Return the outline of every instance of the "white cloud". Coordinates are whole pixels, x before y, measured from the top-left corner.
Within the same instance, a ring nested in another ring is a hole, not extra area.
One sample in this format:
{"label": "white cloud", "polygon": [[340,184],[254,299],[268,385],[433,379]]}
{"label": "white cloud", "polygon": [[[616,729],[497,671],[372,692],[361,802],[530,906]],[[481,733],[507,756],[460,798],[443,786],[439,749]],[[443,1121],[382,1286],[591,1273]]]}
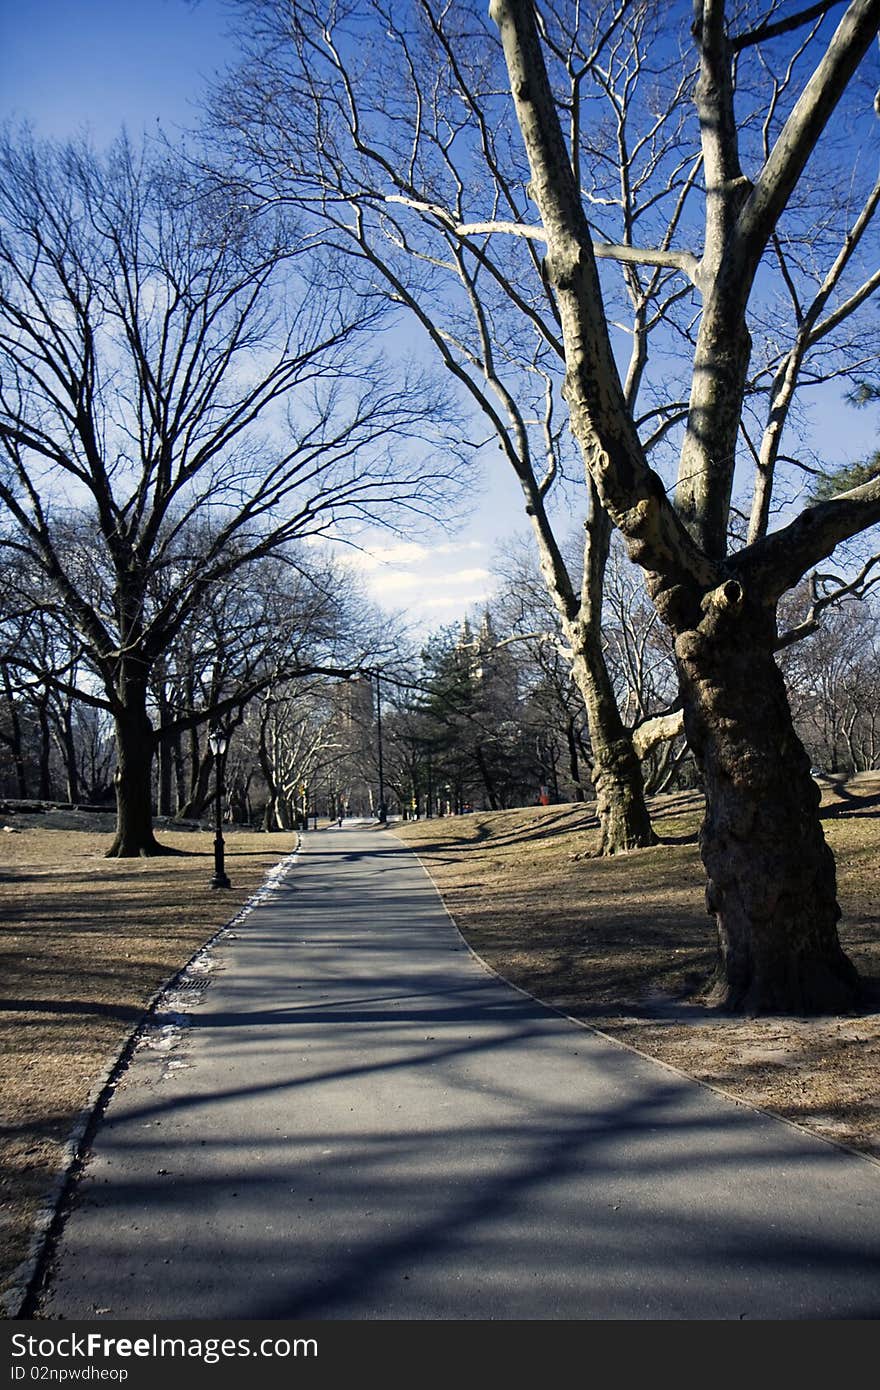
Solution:
{"label": "white cloud", "polygon": [[[417,589],[434,591],[441,587],[445,589],[462,585],[471,585],[491,579],[490,571],[479,568],[472,568],[458,571],[431,573],[424,570],[418,571],[409,570],[391,571],[387,573],[371,572],[368,578],[369,586],[373,595],[378,598],[384,595]],[[459,605],[464,601],[460,595],[455,595],[454,602]],[[433,602],[453,601],[444,598]]]}
{"label": "white cloud", "polygon": [[380,596],[384,594],[420,587],[425,581],[425,574],[412,571],[393,571],[388,573],[371,573],[369,577],[369,587],[374,596]]}
{"label": "white cloud", "polygon": [[436,544],[377,536],[363,548],[348,552],[346,558],[362,577],[369,596],[381,607],[403,614],[408,622],[426,628],[458,619],[484,605],[494,586],[493,574],[486,566],[491,549],[487,541],[467,536],[457,540],[444,540]]}
{"label": "white cloud", "polygon": [[487,550],[487,545],[483,541],[472,540],[471,541],[448,543],[432,547],[432,552],[439,555],[458,554],[465,552],[479,550]]}
{"label": "white cloud", "polygon": [[420,608],[434,610],[448,609],[450,616],[457,617],[463,617],[466,611],[486,602],[486,593],[477,591],[469,594],[458,594],[453,597],[449,596],[440,596],[421,599]]}
{"label": "white cloud", "polygon": [[490,571],[482,568],[473,568],[449,573],[443,576],[444,582],[457,584],[462,583],[470,583],[490,579],[491,577]]}
{"label": "white cloud", "polygon": [[354,551],[350,558],[352,563],[364,570],[373,571],[381,567],[399,564],[411,564],[422,560],[428,553],[425,546],[415,543],[404,543],[391,546],[378,547],[368,550]]}
{"label": "white cloud", "polygon": [[373,546],[352,552],[349,558],[351,563],[363,570],[373,572],[380,568],[420,563],[430,565],[435,559],[487,551],[488,547],[484,542],[472,540],[461,542],[450,542],[433,545],[428,545],[416,542],[401,542],[393,544]]}

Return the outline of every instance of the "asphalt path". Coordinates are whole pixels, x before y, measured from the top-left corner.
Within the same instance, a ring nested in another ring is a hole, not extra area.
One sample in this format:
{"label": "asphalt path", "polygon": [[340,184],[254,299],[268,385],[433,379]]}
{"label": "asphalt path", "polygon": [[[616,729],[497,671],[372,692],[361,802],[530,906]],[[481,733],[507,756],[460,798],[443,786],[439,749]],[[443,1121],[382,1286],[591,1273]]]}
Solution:
{"label": "asphalt path", "polygon": [[391,832],[349,825],[309,834],[284,885],[212,949],[210,985],[194,1003],[174,1046],[138,1050],[107,1109],[60,1241],[41,1317],[72,1319],[873,1319],[880,1311],[880,1166],[731,1101],[556,1014],[499,980],[468,952],[418,861]]}

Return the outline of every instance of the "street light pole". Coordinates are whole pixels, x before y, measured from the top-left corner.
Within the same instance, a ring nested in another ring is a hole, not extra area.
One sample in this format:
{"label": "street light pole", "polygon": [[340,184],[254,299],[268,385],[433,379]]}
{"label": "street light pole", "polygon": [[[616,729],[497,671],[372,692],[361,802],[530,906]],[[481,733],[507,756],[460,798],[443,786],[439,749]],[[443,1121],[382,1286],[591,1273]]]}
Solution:
{"label": "street light pole", "polygon": [[228,734],[220,726],[209,734],[209,744],[215,760],[215,829],[214,852],[214,873],[210,884],[211,888],[231,888],[231,883],[225,871],[224,860],[224,842],[222,834],[222,805],[224,760],[228,745]]}
{"label": "street light pole", "polygon": [[376,671],[377,730],[378,742],[378,821],[384,824],[387,820],[387,809],[385,804],[383,766],[382,728],[381,717],[381,696],[379,671]]}

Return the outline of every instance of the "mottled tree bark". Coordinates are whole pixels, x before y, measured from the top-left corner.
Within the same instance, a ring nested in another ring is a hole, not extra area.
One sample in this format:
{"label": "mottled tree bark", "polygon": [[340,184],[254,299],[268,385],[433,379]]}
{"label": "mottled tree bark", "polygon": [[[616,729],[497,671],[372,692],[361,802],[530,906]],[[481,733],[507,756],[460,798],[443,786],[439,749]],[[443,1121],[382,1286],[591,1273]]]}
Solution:
{"label": "mottled tree bark", "polygon": [[589,509],[585,526],[584,567],[578,618],[569,631],[574,656],[573,674],[585,701],[593,755],[592,776],[601,831],[600,854],[611,855],[649,846],[656,842],[646,802],[641,764],[634,747],[632,731],[624,724],[604,654],[602,632],[603,601],[612,525],[601,503],[593,480],[588,476]]}
{"label": "mottled tree bark", "polygon": [[[600,825],[600,855],[613,855],[656,843],[646,803],[640,762],[634,751],[631,731],[624,725],[604,661],[589,661],[582,648],[574,653],[572,672],[586,705],[593,758],[591,777],[596,795],[597,813]],[[598,631],[592,631],[584,640],[600,641]]]}
{"label": "mottled tree bark", "polygon": [[605,572],[612,528],[592,482],[588,476],[590,504],[585,529],[583,580],[579,597],[574,594],[569,575],[540,505],[533,503],[530,514],[538,546],[543,576],[560,618],[564,637],[571,651],[572,675],[585,704],[592,757],[591,779],[595,790],[600,831],[599,854],[609,856],[656,843],[645,798],[641,766],[633,744],[632,732],[623,722],[604,654],[601,627]]}
{"label": "mottled tree bark", "polygon": [[824,838],[819,812],[820,793],[809,772],[809,758],[795,733],[783,679],[772,654],[776,632],[773,612],[746,602],[738,582],[729,582],[704,598],[700,622],[675,640],[688,737],[706,784],[706,812],[700,835],[701,853],[707,874],[706,907],[716,918],[720,951],[712,999],[729,1008],[750,1013],[789,1011],[805,1014],[853,1009],[860,1001],[856,971],[840,947],[836,926],[839,916],[834,858]]}

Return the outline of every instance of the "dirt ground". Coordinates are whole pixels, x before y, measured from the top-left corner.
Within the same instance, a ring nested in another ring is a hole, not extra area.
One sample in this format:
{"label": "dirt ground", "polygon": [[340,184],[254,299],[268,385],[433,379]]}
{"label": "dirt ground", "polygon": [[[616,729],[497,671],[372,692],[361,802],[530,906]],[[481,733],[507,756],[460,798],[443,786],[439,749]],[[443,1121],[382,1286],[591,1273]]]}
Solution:
{"label": "dirt ground", "polygon": [[27,1251],[34,1218],[51,1186],[70,1130],[100,1075],[115,1058],[156,990],[185,964],[194,952],[239,911],[277,862],[296,847],[296,836],[224,831],[230,890],[212,890],[213,834],[203,831],[160,832],[160,840],[183,853],[154,859],[108,860],[103,857],[112,837],[113,818],[93,813],[8,814],[0,812],[0,954],[3,982],[0,1021],[0,1298]]}
{"label": "dirt ground", "polygon": [[714,931],[705,911],[703,879],[696,841],[702,805],[694,794],[656,798],[652,813],[663,844],[608,860],[589,858],[598,827],[587,806],[546,807],[410,823],[396,828],[430,871],[456,923],[473,949],[501,975],[548,1003],[655,1058],[736,1097],[880,1160],[880,774],[865,774],[849,783],[826,777],[823,784],[824,830],[837,858],[842,942],[866,984],[866,1011],[848,1018],[725,1017],[703,1007],[699,998],[714,966]]}

